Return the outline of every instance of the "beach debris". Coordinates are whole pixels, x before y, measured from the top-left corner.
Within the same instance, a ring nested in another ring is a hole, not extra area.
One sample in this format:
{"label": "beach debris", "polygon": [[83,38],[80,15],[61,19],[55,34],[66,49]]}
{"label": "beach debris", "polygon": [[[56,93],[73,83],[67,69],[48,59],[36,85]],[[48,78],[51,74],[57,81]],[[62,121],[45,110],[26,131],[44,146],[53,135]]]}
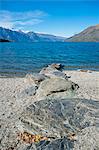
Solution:
{"label": "beach debris", "polygon": [[80,69],[77,71],[84,72],[92,73],[92,71],[90,70],[86,70]]}
{"label": "beach debris", "polygon": [[68,134],[67,138],[70,140],[76,140],[77,138],[75,133],[71,133],[69,134]]}
{"label": "beach debris", "polygon": [[89,72],[86,70],[80,70],[80,72]]}
{"label": "beach debris", "polygon": [[44,140],[48,140],[49,139],[45,136],[39,135],[40,134],[36,135],[33,135],[29,133],[25,132],[22,132],[24,133],[21,133],[18,135],[19,139],[27,143],[31,143],[29,144],[33,143],[37,143]]}
{"label": "beach debris", "polygon": [[[52,137],[48,136],[50,137],[44,136],[43,136],[39,134],[35,135],[37,134],[34,135],[27,132],[22,132],[24,133],[19,133],[18,137],[19,139],[20,140],[21,140],[26,143],[32,144],[33,143],[38,143],[42,141],[51,141],[55,139],[55,137]],[[75,133],[71,133],[67,135],[67,139],[71,140],[72,141],[76,140],[76,134]]]}

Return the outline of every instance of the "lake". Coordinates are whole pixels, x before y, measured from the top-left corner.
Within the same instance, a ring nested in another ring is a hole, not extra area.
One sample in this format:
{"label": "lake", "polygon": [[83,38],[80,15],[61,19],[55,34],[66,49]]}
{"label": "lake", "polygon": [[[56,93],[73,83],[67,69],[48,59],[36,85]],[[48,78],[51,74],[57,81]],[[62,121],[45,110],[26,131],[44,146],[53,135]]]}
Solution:
{"label": "lake", "polygon": [[57,42],[53,43],[47,42],[43,43],[19,43],[10,42],[6,43],[0,43],[0,75],[18,75],[16,76],[24,75],[27,73],[34,72],[38,72],[40,69],[48,64],[55,63],[60,63],[66,66],[64,69],[70,70],[83,69],[99,70],[99,43],[95,43],[91,42],[87,43],[77,43],[71,42],[67,43],[63,42]]}

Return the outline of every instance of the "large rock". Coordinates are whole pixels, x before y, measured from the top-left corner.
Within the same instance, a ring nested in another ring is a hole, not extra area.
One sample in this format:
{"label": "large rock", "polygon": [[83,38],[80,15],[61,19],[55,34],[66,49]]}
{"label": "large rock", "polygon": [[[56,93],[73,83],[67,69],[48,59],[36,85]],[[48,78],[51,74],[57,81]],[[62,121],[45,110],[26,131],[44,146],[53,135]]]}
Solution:
{"label": "large rock", "polygon": [[24,131],[32,134],[36,134],[40,135],[47,136],[49,140],[40,142],[35,145],[34,144],[27,146],[26,150],[32,150],[34,146],[36,150],[86,150],[98,150],[99,148],[99,102],[97,101],[82,99],[56,99],[50,100],[47,99],[34,103],[28,107],[27,108],[23,113],[18,124],[18,129],[23,132]]}
{"label": "large rock", "polygon": [[36,95],[39,99],[40,98],[48,96],[52,94],[59,94],[61,91],[61,93],[66,92],[70,92],[75,90],[78,89],[78,85],[70,81],[60,78],[49,78],[51,79],[47,79],[43,81],[42,81],[37,91]]}

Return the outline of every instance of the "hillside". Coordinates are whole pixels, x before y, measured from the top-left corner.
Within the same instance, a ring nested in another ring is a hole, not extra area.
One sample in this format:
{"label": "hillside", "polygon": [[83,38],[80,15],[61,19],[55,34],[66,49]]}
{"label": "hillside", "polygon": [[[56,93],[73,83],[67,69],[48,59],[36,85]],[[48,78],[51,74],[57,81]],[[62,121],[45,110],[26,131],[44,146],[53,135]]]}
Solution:
{"label": "hillside", "polygon": [[99,42],[99,23],[98,25],[89,27],[78,34],[75,35],[67,39],[66,38],[66,42]]}

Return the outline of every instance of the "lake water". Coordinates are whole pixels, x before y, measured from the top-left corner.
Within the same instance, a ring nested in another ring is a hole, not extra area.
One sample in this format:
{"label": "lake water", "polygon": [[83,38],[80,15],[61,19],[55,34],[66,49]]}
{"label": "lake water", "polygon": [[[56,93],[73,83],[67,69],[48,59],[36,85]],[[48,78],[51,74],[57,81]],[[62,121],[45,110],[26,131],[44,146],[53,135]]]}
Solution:
{"label": "lake water", "polygon": [[58,42],[54,43],[47,42],[43,43],[12,43],[8,42],[10,43],[0,43],[0,75],[24,75],[29,72],[38,72],[40,69],[48,64],[55,63],[60,63],[64,65],[65,65],[65,69],[70,69],[74,70],[79,69],[84,69],[99,70],[99,43],[71,43],[73,42],[67,43],[62,43]]}

